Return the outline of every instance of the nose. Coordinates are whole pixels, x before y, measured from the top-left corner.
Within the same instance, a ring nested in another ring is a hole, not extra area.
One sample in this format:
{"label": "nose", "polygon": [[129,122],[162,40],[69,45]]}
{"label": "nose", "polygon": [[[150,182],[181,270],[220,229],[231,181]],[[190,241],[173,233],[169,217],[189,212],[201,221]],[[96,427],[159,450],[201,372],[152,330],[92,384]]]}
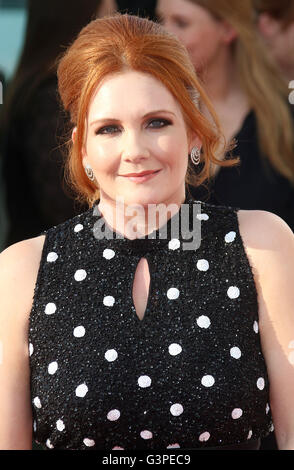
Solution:
{"label": "nose", "polygon": [[139,162],[142,160],[146,159],[151,155],[144,140],[139,132],[133,131],[125,131],[123,142],[122,152],[121,153],[121,157],[123,161],[134,162]]}

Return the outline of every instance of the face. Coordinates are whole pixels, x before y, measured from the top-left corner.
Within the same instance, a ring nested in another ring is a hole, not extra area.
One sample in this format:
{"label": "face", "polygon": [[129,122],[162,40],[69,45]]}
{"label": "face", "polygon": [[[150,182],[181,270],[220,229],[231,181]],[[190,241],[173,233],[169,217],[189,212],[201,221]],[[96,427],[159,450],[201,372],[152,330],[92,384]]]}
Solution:
{"label": "face", "polygon": [[210,65],[219,57],[221,48],[227,47],[231,41],[232,32],[225,23],[214,18],[206,9],[187,0],[158,0],[157,5],[157,15],[165,28],[177,36],[189,52],[190,58],[196,70],[199,72]]}
{"label": "face", "polygon": [[[115,203],[116,197],[122,197],[126,204],[138,204],[143,205],[164,203],[183,202],[185,197],[185,178],[188,161],[188,155],[194,145],[200,143],[197,136],[189,140],[186,127],[180,106],[166,87],[150,75],[133,71],[129,71],[108,77],[103,82],[97,89],[90,103],[88,113],[86,142],[83,155],[83,165],[89,164],[92,168],[100,189],[101,200]],[[126,176],[132,174],[138,174],[143,172],[152,172],[147,176]]]}
{"label": "face", "polygon": [[293,70],[294,64],[293,52],[294,50],[294,23],[292,23],[285,29],[283,29],[280,24],[277,32],[272,38],[270,42],[270,47],[275,58],[281,67],[284,68],[291,67]]}
{"label": "face", "polygon": [[259,29],[271,53],[281,68],[287,71],[286,69],[293,70],[294,64],[293,52],[294,48],[294,22],[291,23],[284,29],[282,23],[266,13],[262,13],[259,18],[259,24],[258,22]]}

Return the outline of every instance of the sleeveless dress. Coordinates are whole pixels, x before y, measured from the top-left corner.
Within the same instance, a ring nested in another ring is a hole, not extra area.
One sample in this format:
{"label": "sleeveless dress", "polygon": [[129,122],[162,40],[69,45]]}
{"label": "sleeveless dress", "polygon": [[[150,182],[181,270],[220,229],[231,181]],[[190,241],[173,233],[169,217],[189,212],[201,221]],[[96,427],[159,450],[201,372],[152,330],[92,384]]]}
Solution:
{"label": "sleeveless dress", "polygon": [[[269,399],[269,382],[259,336],[257,292],[252,272],[239,231],[237,209],[206,204],[187,196],[179,211],[164,226],[145,237],[133,240],[121,237],[108,226],[98,208],[99,199],[89,210],[45,232],[45,238],[29,322],[29,345],[34,439],[46,449],[98,450],[129,449],[258,449],[260,439],[273,430]],[[137,316],[132,297],[134,275],[139,261],[143,257],[147,260],[150,273],[149,297],[143,320]],[[189,230],[195,226],[199,244],[188,245],[187,228],[181,229],[189,214]],[[173,235],[178,220],[178,236]]]}

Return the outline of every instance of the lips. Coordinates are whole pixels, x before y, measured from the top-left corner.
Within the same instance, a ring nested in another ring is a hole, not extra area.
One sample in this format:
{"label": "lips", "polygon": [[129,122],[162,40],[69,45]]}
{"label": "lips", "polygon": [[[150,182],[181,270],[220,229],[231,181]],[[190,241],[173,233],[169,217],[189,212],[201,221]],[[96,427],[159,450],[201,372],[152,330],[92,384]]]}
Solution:
{"label": "lips", "polygon": [[157,176],[161,171],[161,169],[158,170],[144,171],[140,173],[131,173],[126,175],[122,175],[125,179],[133,183],[138,184],[144,184],[148,182]]}
{"label": "lips", "polygon": [[121,176],[130,177],[141,177],[151,174],[156,173],[161,170],[152,170],[150,171],[144,171],[140,173],[132,173],[123,175]]}

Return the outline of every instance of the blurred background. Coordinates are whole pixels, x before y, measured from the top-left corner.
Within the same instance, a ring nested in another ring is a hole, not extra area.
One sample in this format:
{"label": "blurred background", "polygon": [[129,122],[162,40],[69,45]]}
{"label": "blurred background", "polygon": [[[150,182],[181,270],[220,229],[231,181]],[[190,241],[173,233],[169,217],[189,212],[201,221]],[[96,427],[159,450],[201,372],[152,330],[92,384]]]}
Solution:
{"label": "blurred background", "polygon": [[[11,78],[15,69],[16,65],[22,46],[24,35],[27,15],[26,0],[0,0],[0,79],[3,88],[2,95],[2,103],[0,105],[0,116],[3,108],[3,101],[5,98],[6,84]],[[2,174],[2,160],[0,157],[0,251],[4,248],[6,233],[7,235],[8,223],[6,209],[6,205],[4,185]]]}

